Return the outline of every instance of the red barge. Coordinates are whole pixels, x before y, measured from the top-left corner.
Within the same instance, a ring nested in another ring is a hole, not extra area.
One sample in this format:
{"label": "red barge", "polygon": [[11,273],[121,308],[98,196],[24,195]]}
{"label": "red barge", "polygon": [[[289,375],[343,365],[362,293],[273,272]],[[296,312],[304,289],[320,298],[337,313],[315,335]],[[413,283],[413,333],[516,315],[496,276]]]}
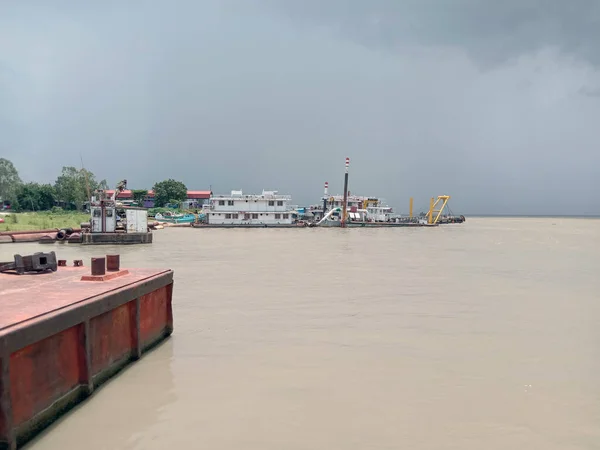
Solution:
{"label": "red barge", "polygon": [[16,255],[13,263],[0,263],[0,449],[15,450],[73,406],[92,394],[97,387],[152,347],[170,336],[173,330],[172,298],[173,284],[173,271],[152,269],[121,269],[118,254],[92,259],[91,270],[83,266],[83,261],[77,260],[69,264],[63,260],[56,260],[54,252],[22,256]]}

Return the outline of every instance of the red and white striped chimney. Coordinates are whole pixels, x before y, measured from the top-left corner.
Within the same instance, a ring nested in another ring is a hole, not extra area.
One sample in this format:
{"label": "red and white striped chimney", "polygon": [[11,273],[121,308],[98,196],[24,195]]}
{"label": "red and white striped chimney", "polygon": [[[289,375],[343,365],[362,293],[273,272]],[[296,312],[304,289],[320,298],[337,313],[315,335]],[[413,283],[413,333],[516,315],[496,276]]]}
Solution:
{"label": "red and white striped chimney", "polygon": [[328,182],[325,182],[324,185],[324,193],[327,197],[328,193]]}
{"label": "red and white striped chimney", "polygon": [[348,172],[349,165],[350,161],[350,158],[348,157],[346,157],[345,164],[345,170],[347,174]]}

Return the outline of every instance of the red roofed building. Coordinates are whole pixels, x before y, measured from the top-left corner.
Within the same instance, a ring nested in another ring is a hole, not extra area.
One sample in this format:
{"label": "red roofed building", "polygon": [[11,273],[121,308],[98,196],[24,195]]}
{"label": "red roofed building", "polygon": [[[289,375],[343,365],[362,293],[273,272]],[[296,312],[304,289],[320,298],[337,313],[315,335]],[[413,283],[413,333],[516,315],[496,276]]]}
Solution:
{"label": "red roofed building", "polygon": [[[199,206],[205,203],[210,199],[212,192],[210,191],[205,191],[187,190],[187,200],[191,205],[188,206]],[[149,190],[147,195],[142,206],[146,208],[150,208],[154,207],[154,191]],[[131,190],[125,190],[120,192],[116,199],[126,201],[133,201],[133,194]],[[114,190],[107,190],[106,193],[110,196],[114,195]]]}
{"label": "red roofed building", "polygon": [[196,199],[201,200],[199,199],[205,200],[210,199],[212,192],[210,191],[187,191],[187,198],[188,200],[192,200]]}

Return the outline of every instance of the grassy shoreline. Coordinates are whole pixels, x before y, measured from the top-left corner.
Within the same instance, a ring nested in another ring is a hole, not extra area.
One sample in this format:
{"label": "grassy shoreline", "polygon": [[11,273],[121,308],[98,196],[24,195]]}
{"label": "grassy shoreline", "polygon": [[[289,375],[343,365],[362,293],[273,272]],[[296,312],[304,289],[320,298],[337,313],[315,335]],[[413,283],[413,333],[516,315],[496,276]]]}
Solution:
{"label": "grassy shoreline", "polygon": [[4,219],[4,223],[0,223],[0,232],[34,231],[47,229],[80,228],[80,223],[89,221],[89,214],[78,212],[30,212],[26,213],[11,213],[7,215],[0,215],[0,217]]}

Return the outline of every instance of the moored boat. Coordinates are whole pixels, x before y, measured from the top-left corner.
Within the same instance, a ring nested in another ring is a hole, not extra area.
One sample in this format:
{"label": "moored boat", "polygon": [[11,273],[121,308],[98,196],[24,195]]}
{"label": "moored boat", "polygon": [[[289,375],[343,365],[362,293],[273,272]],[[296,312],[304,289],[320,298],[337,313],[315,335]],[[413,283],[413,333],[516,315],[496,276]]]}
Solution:
{"label": "moored boat", "polygon": [[192,226],[199,228],[295,228],[307,225],[302,221],[298,220],[298,213],[294,207],[290,205],[291,196],[280,194],[276,191],[263,190],[262,194],[245,194],[241,191],[234,190],[228,195],[221,195],[211,196],[210,200],[203,208],[198,220]]}
{"label": "moored boat", "polygon": [[157,213],[153,218],[160,223],[183,224],[190,224],[196,221],[196,215],[188,213],[184,214],[180,213],[175,213],[168,211],[161,213]]}
{"label": "moored boat", "polygon": [[[328,190],[328,183],[326,182],[321,205],[314,205],[309,207],[307,213],[314,219],[309,226],[330,227],[422,227],[453,223],[462,223],[466,220],[464,216],[456,216],[452,214],[444,214],[450,196],[444,195],[431,199],[429,211],[418,216],[413,216],[413,198],[410,199],[410,212],[408,216],[403,216],[395,214],[392,207],[388,206],[383,200],[377,197],[370,197],[351,195],[349,191],[344,195],[329,195]],[[349,159],[346,158],[345,189],[347,184]]]}

